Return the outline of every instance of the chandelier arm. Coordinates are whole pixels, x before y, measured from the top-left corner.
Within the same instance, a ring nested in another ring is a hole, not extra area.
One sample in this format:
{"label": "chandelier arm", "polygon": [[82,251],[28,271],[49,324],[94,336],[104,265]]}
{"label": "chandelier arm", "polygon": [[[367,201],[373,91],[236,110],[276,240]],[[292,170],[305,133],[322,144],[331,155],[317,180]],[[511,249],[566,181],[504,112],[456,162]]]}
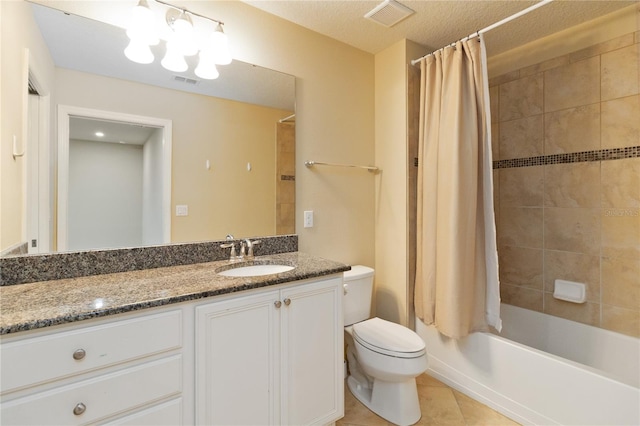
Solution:
{"label": "chandelier arm", "polygon": [[165,5],[180,11],[184,13],[187,13],[216,23],[224,26],[224,22],[193,12],[185,8],[179,7],[169,3],[162,0],[153,0],[159,3]]}

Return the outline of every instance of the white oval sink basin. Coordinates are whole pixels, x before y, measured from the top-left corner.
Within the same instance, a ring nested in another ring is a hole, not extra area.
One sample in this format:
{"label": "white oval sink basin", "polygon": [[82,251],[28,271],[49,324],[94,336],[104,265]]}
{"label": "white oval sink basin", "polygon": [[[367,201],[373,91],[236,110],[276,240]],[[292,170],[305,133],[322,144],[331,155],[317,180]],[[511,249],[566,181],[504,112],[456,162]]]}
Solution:
{"label": "white oval sink basin", "polygon": [[220,275],[232,277],[242,277],[257,276],[281,273],[294,269],[294,267],[286,265],[262,264],[257,265],[252,265],[239,267],[225,270],[217,273]]}

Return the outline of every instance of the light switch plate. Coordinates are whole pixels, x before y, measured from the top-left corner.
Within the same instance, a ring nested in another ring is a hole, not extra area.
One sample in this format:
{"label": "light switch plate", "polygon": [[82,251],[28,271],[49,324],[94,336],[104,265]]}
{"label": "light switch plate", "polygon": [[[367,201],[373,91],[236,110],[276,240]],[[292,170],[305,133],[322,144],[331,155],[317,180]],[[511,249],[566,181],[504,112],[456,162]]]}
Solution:
{"label": "light switch plate", "polygon": [[188,216],[188,205],[176,205],[176,216]]}
{"label": "light switch plate", "polygon": [[313,211],[304,211],[304,228],[309,228],[314,226],[313,223],[314,218],[313,217]]}

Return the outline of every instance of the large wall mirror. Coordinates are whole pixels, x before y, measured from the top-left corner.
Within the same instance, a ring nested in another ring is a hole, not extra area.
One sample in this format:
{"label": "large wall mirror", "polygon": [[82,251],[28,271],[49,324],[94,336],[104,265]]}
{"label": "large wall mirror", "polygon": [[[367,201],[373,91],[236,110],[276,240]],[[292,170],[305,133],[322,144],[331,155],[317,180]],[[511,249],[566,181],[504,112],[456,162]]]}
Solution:
{"label": "large wall mirror", "polygon": [[[51,105],[59,127],[69,126],[68,134],[59,134],[68,150],[68,183],[58,177],[56,192],[59,196],[61,180],[69,189],[67,204],[58,197],[51,219],[64,214],[65,225],[60,230],[58,217],[49,237],[53,251],[136,246],[169,242],[184,242],[223,239],[229,233],[238,238],[295,233],[295,77],[239,61],[219,67],[220,77],[215,80],[202,80],[193,73],[195,56],[184,73],[175,73],[160,67],[164,46],[153,47],[156,59],[153,64],[141,65],[128,61],[123,52],[128,42],[124,29],[32,3],[33,14],[56,66]],[[140,189],[156,188],[161,194],[163,186],[143,183],[143,179],[163,179],[157,168],[148,167],[149,158],[158,158],[158,164],[168,164],[169,202],[162,202]],[[162,155],[143,155],[145,141],[163,141],[164,122],[169,123],[171,146],[170,161],[161,162]],[[169,223],[153,225],[160,231],[151,237],[143,237],[145,223],[161,221],[164,215]],[[99,211],[112,222],[119,213],[121,224],[101,225],[97,218]],[[99,126],[112,132],[101,141],[93,137]],[[148,117],[153,122],[149,125],[125,117]],[[111,238],[119,227],[127,234],[119,240]],[[104,241],[91,242],[90,234],[101,234]],[[107,191],[119,197],[106,200]],[[164,210],[149,213],[150,206]],[[104,190],[107,180],[111,189]],[[95,210],[99,201],[104,206]],[[144,225],[131,226],[134,221]]]}

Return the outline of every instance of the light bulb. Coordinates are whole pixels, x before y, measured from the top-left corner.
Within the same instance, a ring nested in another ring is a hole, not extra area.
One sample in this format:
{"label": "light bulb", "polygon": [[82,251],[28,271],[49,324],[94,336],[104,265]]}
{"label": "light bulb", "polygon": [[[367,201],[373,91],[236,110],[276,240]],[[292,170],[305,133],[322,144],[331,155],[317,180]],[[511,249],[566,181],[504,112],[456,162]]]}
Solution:
{"label": "light bulb", "polygon": [[171,21],[170,26],[173,31],[171,40],[184,56],[191,56],[196,54],[198,50],[195,40],[195,35],[192,22],[188,14],[182,12],[179,16]]}
{"label": "light bulb", "polygon": [[149,45],[155,45],[159,43],[159,38],[156,32],[155,23],[155,16],[149,7],[146,0],[140,0],[137,6],[132,9],[130,23],[127,30],[127,35],[131,40],[142,41]]}
{"label": "light bulb", "polygon": [[188,69],[188,65],[180,51],[172,42],[167,42],[167,46],[166,53],[164,57],[161,62],[162,66],[167,69],[174,72],[183,72]]}
{"label": "light bulb", "polygon": [[228,40],[227,36],[224,33],[221,24],[218,23],[216,28],[210,37],[210,49],[214,58],[215,63],[221,65],[226,65],[231,63],[232,59],[229,51]]}
{"label": "light bulb", "polygon": [[148,44],[138,40],[132,39],[127,47],[124,51],[126,57],[132,61],[137,63],[144,64],[148,64],[154,62],[154,56]]}
{"label": "light bulb", "polygon": [[219,73],[216,67],[215,61],[210,53],[205,51],[201,51],[199,55],[199,61],[198,65],[194,71],[197,76],[203,79],[207,79],[211,80],[219,78]]}

